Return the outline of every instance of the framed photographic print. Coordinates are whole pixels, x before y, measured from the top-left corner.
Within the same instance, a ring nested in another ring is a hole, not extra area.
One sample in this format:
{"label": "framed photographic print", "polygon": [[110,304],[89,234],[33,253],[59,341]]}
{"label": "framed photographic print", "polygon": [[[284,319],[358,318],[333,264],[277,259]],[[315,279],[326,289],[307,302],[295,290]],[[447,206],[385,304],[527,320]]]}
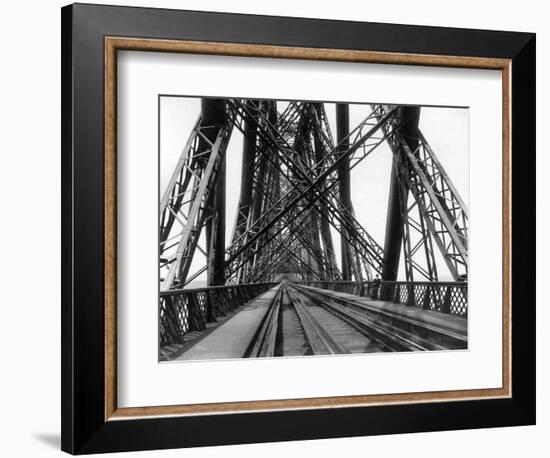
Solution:
{"label": "framed photographic print", "polygon": [[535,35],[521,33],[77,4],[62,8],[62,281],[62,449],[75,454],[534,424],[535,416]]}

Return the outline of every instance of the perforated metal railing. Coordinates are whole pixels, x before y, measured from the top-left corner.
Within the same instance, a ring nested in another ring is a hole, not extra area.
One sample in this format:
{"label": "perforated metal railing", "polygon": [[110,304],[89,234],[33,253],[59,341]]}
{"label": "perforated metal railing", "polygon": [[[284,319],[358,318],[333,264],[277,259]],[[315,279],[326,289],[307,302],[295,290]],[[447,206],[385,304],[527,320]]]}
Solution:
{"label": "perforated metal railing", "polygon": [[368,297],[378,300],[388,301],[459,316],[467,317],[468,307],[467,282],[405,282],[397,281],[393,282],[387,281],[355,282],[354,281],[344,282],[316,281],[318,282],[300,282],[307,285],[330,290],[352,294],[357,296]]}
{"label": "perforated metal railing", "polygon": [[273,283],[250,284],[226,286],[218,286],[196,289],[185,289],[162,291],[160,295],[160,346],[184,343],[184,335],[192,331],[201,331],[206,329],[206,324],[215,320],[260,295],[274,285]]}

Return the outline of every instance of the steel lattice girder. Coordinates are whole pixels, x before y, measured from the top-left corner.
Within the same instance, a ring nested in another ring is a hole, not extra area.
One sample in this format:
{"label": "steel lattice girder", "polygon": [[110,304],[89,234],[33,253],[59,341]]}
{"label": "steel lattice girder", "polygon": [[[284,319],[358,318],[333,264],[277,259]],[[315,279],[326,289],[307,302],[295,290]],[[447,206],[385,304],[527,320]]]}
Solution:
{"label": "steel lattice girder", "polygon": [[[417,220],[411,219],[412,209],[406,198],[402,196],[404,217],[406,225],[405,231],[410,233],[412,228],[422,235],[415,246],[410,246],[410,241],[404,245],[407,274],[407,279],[412,281],[412,270],[414,269],[429,280],[437,281],[437,272],[433,255],[432,237],[438,247],[451,274],[455,280],[463,279],[467,274],[468,265],[467,238],[468,210],[449,177],[432,149],[419,129],[417,135],[418,146],[412,151],[399,129],[403,120],[397,117],[383,127],[388,132],[394,131],[393,135],[388,135],[390,147],[400,166],[397,171],[403,187],[411,192],[419,214]],[[422,246],[426,254],[427,272],[414,259],[414,255]],[[376,105],[372,109],[383,117],[394,106]]]}
{"label": "steel lattice girder", "polygon": [[[267,176],[265,168],[264,166],[262,173],[262,179],[261,177],[259,181],[263,181],[265,179],[267,179],[268,175]],[[204,271],[204,269],[201,270],[194,275],[189,278],[187,278],[187,282],[189,282],[193,280],[196,276]],[[256,253],[260,251],[258,246],[256,249],[252,250],[253,256],[256,256]],[[336,275],[331,278],[333,278],[337,279],[339,277]],[[257,176],[253,178],[255,178],[257,182],[258,180]],[[263,194],[262,196],[262,200],[264,198]],[[268,192],[267,195],[271,195]],[[242,267],[242,263],[241,265],[238,267]]]}
{"label": "steel lattice girder", "polygon": [[[210,256],[197,245],[201,230],[210,217],[205,210],[212,198],[211,188],[229,140],[232,125],[243,131],[253,131],[248,145],[252,158],[243,159],[243,171],[247,164],[252,170],[243,179],[236,223],[223,267],[227,272],[227,281],[260,280],[275,268],[293,260],[300,263],[306,272],[320,279],[340,279],[341,275],[336,266],[328,224],[332,225],[357,251],[353,258],[364,263],[365,272],[370,266],[380,273],[383,266],[383,250],[355,219],[352,208],[344,210],[338,198],[337,169],[348,158],[352,169],[386,139],[389,143],[400,167],[396,168],[400,189],[400,205],[405,225],[403,239],[407,279],[412,280],[414,270],[430,280],[437,279],[437,270],[433,256],[432,237],[456,280],[467,271],[467,210],[436,156],[419,131],[418,148],[411,150],[400,131],[400,120],[393,106],[372,105],[373,113],[348,135],[349,149],[334,144],[322,104],[290,103],[282,114],[278,114],[274,102],[229,100],[227,102],[232,119],[220,129],[214,143],[210,142],[211,148],[199,152],[197,143],[206,138],[200,117],[191,134],[161,202],[161,266],[170,266],[163,287],[189,282],[205,269],[187,279],[193,253],[197,248]],[[163,259],[163,254],[171,247],[170,242],[179,237],[175,256]],[[422,251],[426,256],[426,268],[414,258]],[[173,227],[178,221],[182,227],[181,233],[170,237]],[[297,255],[294,250],[303,250],[307,263]],[[380,129],[384,132],[380,139],[375,136]],[[361,267],[355,271],[356,278],[361,275]],[[243,184],[250,190],[243,194]],[[414,200],[409,204],[409,191]]]}
{"label": "steel lattice girder", "polygon": [[[213,195],[209,191],[213,183],[231,135],[232,127],[232,122],[228,122],[222,126],[205,126],[199,118],[173,174],[162,200],[160,209],[161,233],[160,239],[161,267],[163,259],[169,266],[168,273],[162,284],[163,290],[167,290],[183,282],[187,276],[193,255],[197,247],[201,231],[204,226],[207,213],[205,209],[209,207]],[[180,233],[174,237],[178,239],[176,252],[171,259],[165,260],[161,257],[166,250],[166,243],[174,223],[177,219],[181,222],[182,229]],[[211,132],[213,128],[217,130],[215,141],[211,142],[206,134]],[[204,142],[209,146],[201,149],[198,144]],[[173,215],[172,221],[168,215]]]}
{"label": "steel lattice girder", "polygon": [[[367,125],[367,121],[372,119],[370,117],[359,125],[352,133],[354,140],[348,150],[340,152],[336,149],[328,153],[328,156],[334,156],[334,162],[320,174],[316,178],[312,180],[306,175],[304,177],[309,183],[306,187],[298,190],[298,195],[295,197],[291,195],[286,198],[285,207],[281,210],[279,206],[271,209],[276,214],[269,220],[270,212],[267,212],[261,216],[268,221],[262,225],[263,221],[255,221],[249,230],[257,232],[252,236],[251,240],[256,240],[260,235],[286,212],[290,206],[294,205],[299,200],[304,197],[307,197],[307,193],[314,190],[316,199],[323,197],[326,192],[331,190],[336,183],[334,179],[329,177],[335,170],[340,160],[345,157],[352,156],[362,147],[366,148],[366,152],[361,155],[354,156],[355,161],[352,167],[354,167],[380,144],[385,139],[383,138],[371,145],[366,145],[366,141],[372,137],[383,124],[384,120],[378,122],[364,134],[362,129]],[[353,241],[364,246],[365,250],[363,253],[368,253],[373,248],[365,243],[365,239],[357,240]],[[329,183],[323,190],[319,191],[315,187],[324,180]],[[372,259],[368,259],[369,263],[378,270],[381,268],[379,262],[373,262]],[[237,249],[233,256],[237,256],[241,251],[242,247]],[[288,149],[287,145],[278,145],[279,149]],[[336,217],[341,219],[341,215],[335,210]],[[381,248],[375,250],[379,257]],[[393,113],[387,113],[388,120]],[[291,160],[289,166],[296,166]],[[298,173],[303,174],[303,170],[298,169]],[[272,139],[273,143],[277,145],[277,142]],[[241,104],[241,114],[243,109]]]}
{"label": "steel lattice girder", "polygon": [[[311,233],[304,237],[300,230],[300,241],[309,254],[315,257],[322,270],[321,279],[325,273],[329,275],[329,278],[336,279],[340,278],[339,272],[335,263],[327,262],[327,254],[321,250],[319,246],[315,246],[311,241]],[[288,191],[288,184],[285,180],[281,180],[279,176],[279,168],[273,164],[270,164],[265,176],[272,178],[274,176],[278,179],[273,182],[272,188],[264,192],[264,197],[271,202],[269,202],[272,206],[279,194],[278,189],[284,194]],[[283,220],[285,225],[293,226],[295,221],[294,217],[290,218],[288,213]],[[269,244],[262,249],[262,257],[269,256]],[[241,270],[237,273],[239,280],[244,281],[244,278],[239,277]],[[255,186],[261,186],[262,183],[255,182]],[[281,133],[286,132],[278,126]],[[285,244],[289,242],[285,240],[284,242],[278,242]],[[294,108],[291,104],[289,108]],[[233,240],[237,239],[234,235]],[[289,126],[288,122],[285,126]],[[289,112],[288,107],[286,112]]]}
{"label": "steel lattice girder", "polygon": [[[279,176],[279,167],[269,163],[270,167],[266,173],[270,180],[269,183],[273,184],[269,190],[265,191],[263,195],[266,200],[270,200],[270,204],[272,205],[279,195],[279,190],[283,193],[286,192],[284,184],[284,179],[282,182]],[[320,263],[325,264],[326,255],[321,251],[319,246],[313,246],[310,239],[302,237],[301,241],[310,254],[314,256]],[[293,219],[289,219],[287,213],[284,223],[287,224],[292,224]],[[333,266],[328,266],[328,270],[331,271],[337,269],[335,265]],[[269,247],[265,247],[262,251],[264,257]],[[261,186],[262,183],[255,182],[255,186]],[[288,108],[295,108],[290,104],[286,111],[289,112]],[[338,276],[331,275],[331,278],[338,278]],[[233,239],[234,241],[238,238],[234,236]],[[287,127],[290,123],[286,123]],[[280,126],[278,131],[281,131]],[[323,264],[323,269],[326,267]],[[283,129],[282,132],[286,132]]]}

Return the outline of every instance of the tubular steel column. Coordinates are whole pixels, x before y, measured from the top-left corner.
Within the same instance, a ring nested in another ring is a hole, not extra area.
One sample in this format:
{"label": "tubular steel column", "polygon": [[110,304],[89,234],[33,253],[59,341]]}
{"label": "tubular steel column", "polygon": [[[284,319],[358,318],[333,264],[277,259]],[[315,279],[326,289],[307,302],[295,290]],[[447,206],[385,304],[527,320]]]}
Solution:
{"label": "tubular steel column", "polygon": [[[252,115],[245,117],[244,125],[243,144],[242,167],[241,184],[239,204],[238,227],[241,222],[245,224],[249,216],[252,198],[255,159],[257,135],[257,128]],[[257,106],[257,102],[249,99],[246,103],[249,108],[253,111]]]}
{"label": "tubular steel column", "polygon": [[392,163],[386,225],[382,274],[382,280],[389,281],[396,281],[397,279],[403,234],[403,219],[400,207],[400,185],[397,168],[398,164],[395,157],[393,157]]}
{"label": "tubular steel column", "polygon": [[[403,184],[399,181],[397,168],[399,162],[394,155],[392,163],[387,215],[383,265],[382,274],[382,280],[389,281],[397,281],[403,234],[404,221],[401,209],[401,198],[406,207],[407,203],[408,189],[399,189]],[[411,151],[415,151],[418,146],[418,125],[420,113],[420,107],[399,107],[398,118],[404,120],[404,124],[401,126],[400,131],[405,139]],[[399,154],[403,154],[400,150]]]}
{"label": "tubular steel column", "polygon": [[[224,285],[225,279],[223,265],[224,264],[225,236],[225,156],[223,156],[222,162],[219,166],[215,182],[213,186],[213,199],[211,203],[211,217],[206,227],[206,243],[208,256],[207,263],[207,282],[208,286],[217,285]],[[224,99],[202,99],[201,103],[202,117],[204,125],[209,127],[206,134],[209,142],[214,143],[219,129],[226,121],[226,108]],[[205,139],[203,143],[208,143]],[[206,148],[211,147],[208,144]]]}
{"label": "tubular steel column", "polygon": [[[349,147],[349,104],[336,104],[336,119],[337,141],[340,151],[346,151]],[[341,205],[345,211],[351,210],[351,196],[350,175],[349,171],[350,163],[349,159],[343,160],[338,168],[339,190]],[[341,250],[342,272],[342,280],[347,281],[351,280],[351,260],[349,243],[345,238],[341,236]],[[346,231],[343,227],[341,231]]]}

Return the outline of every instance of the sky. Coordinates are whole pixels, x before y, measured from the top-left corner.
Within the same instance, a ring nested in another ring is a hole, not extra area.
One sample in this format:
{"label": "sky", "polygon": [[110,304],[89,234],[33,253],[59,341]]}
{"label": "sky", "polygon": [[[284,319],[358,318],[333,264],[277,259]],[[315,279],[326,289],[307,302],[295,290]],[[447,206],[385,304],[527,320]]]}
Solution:
{"label": "sky", "polygon": [[[469,110],[465,108],[437,107],[421,107],[419,127],[440,161],[465,203],[469,207]],[[351,171],[351,189],[352,201],[357,219],[382,247],[384,243],[385,229],[392,155],[388,145],[384,142],[370,155]],[[160,195],[162,196],[183,148],[200,112],[200,97],[163,96],[159,98],[160,132]],[[234,128],[226,154],[226,243],[230,242],[236,214],[240,189],[242,150],[242,134]],[[362,121],[370,111],[369,107],[363,104],[350,104],[350,131]],[[336,138],[335,103],[326,103],[325,108],[329,124],[334,138]],[[440,271],[440,281],[453,280],[440,256],[436,255],[436,262]],[[195,272],[205,264],[204,256],[199,253],[194,256],[191,272]],[[332,235],[335,247],[340,245],[338,233],[334,230]],[[205,280],[205,273],[194,282],[196,287]],[[286,102],[278,102],[279,111],[285,108]],[[404,280],[404,270],[401,264],[399,278]]]}

